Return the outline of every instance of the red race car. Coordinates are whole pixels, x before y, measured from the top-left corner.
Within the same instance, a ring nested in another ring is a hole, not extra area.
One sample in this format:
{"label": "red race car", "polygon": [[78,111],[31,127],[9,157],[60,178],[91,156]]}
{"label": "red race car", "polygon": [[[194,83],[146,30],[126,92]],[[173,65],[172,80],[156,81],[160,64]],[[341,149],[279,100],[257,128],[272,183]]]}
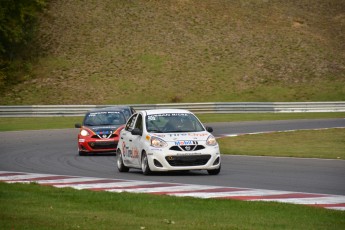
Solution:
{"label": "red race car", "polygon": [[82,124],[75,124],[75,128],[80,128],[78,135],[78,147],[79,155],[83,156],[87,155],[91,153],[101,153],[112,152],[116,153],[120,132],[123,128],[128,118],[128,110],[132,113],[135,111],[129,107],[108,107],[106,108],[98,109],[87,112],[85,116]]}

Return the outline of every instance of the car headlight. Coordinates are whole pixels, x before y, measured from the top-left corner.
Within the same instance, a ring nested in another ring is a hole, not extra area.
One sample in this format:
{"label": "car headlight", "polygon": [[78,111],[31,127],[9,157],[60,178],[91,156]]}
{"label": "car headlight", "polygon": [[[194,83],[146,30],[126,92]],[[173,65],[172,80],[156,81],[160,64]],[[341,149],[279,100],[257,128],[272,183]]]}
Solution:
{"label": "car headlight", "polygon": [[217,145],[217,143],[216,138],[212,135],[211,135],[207,138],[206,143],[208,145],[213,146]]}
{"label": "car headlight", "polygon": [[163,140],[159,138],[155,137],[151,137],[151,143],[150,145],[154,147],[161,148],[166,147],[167,145],[167,143]]}
{"label": "car headlight", "polygon": [[83,136],[88,136],[89,134],[89,132],[87,130],[83,129],[80,131],[80,135]]}

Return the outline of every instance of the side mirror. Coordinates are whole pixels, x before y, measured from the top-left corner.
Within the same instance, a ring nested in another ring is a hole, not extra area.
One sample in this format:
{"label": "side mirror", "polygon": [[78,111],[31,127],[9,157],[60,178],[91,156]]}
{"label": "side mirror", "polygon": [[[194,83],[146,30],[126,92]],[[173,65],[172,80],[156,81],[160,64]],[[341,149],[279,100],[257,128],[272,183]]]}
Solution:
{"label": "side mirror", "polygon": [[76,123],[75,126],[75,128],[81,128],[81,124],[80,123]]}
{"label": "side mirror", "polygon": [[211,127],[206,127],[206,130],[211,133],[213,132],[213,128]]}
{"label": "side mirror", "polygon": [[134,128],[131,132],[132,135],[137,135],[141,136],[142,135],[142,131],[138,128]]}

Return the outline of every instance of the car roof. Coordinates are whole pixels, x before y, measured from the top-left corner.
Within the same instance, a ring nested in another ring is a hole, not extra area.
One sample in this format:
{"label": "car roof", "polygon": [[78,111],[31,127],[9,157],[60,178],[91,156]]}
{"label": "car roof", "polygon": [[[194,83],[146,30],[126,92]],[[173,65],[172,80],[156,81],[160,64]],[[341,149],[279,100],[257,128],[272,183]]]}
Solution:
{"label": "car roof", "polygon": [[192,114],[193,113],[189,111],[184,109],[154,109],[152,110],[144,110],[144,112],[148,115],[157,114],[174,113],[188,113]]}
{"label": "car roof", "polygon": [[110,111],[123,112],[123,109],[126,107],[104,107],[106,108],[101,108],[95,109],[88,111],[88,113],[99,112]]}

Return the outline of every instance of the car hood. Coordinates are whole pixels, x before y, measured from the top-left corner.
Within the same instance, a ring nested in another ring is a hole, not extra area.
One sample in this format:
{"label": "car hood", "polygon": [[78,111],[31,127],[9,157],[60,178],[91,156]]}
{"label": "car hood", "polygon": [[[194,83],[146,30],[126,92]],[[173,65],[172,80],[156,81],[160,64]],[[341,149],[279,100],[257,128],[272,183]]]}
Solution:
{"label": "car hood", "polygon": [[110,132],[113,132],[118,129],[121,125],[116,125],[118,126],[111,125],[113,126],[84,126],[91,130],[97,134],[102,134],[102,133],[106,134]]}
{"label": "car hood", "polygon": [[205,131],[201,132],[194,132],[176,133],[152,133],[151,136],[155,136],[160,138],[168,142],[175,142],[179,141],[184,142],[186,141],[186,143],[180,143],[183,144],[190,144],[189,141],[206,141],[210,134],[209,132]]}

